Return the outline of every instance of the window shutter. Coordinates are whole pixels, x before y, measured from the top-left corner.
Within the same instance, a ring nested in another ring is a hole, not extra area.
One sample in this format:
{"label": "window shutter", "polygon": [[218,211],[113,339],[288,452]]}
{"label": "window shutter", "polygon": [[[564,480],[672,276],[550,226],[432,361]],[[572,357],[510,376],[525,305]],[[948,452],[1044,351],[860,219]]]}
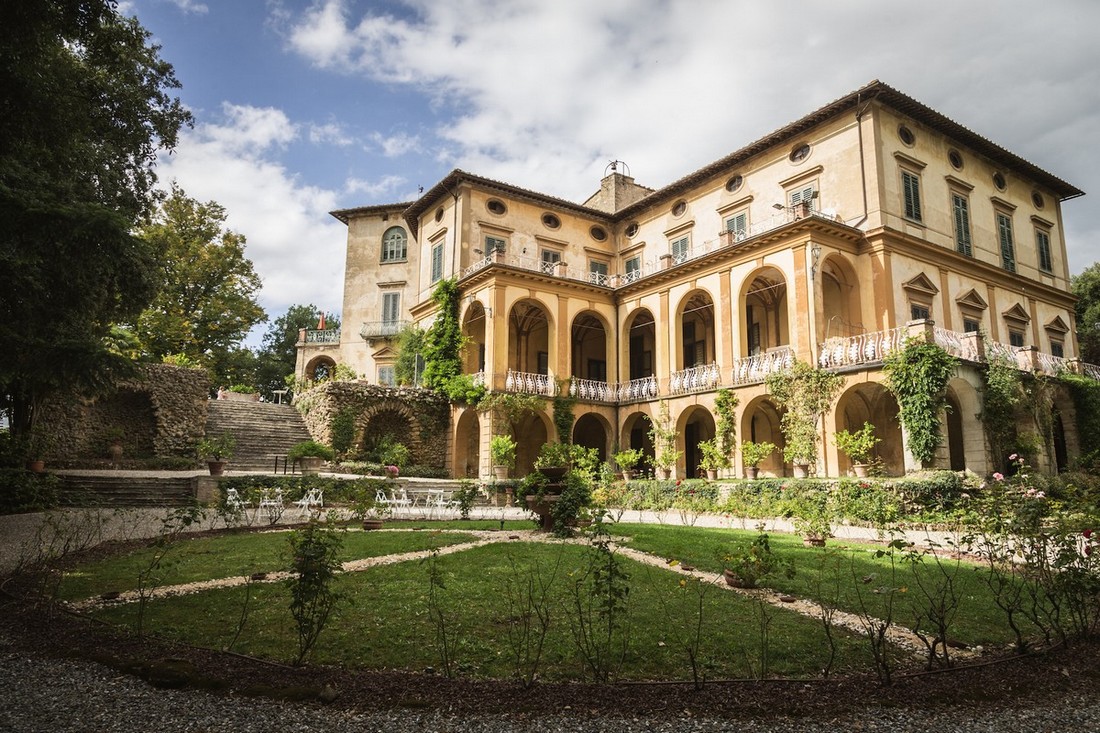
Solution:
{"label": "window shutter", "polygon": [[1052,258],[1049,237],[1045,231],[1040,230],[1036,230],[1036,237],[1038,252],[1039,266],[1041,270],[1048,272],[1052,271]]}
{"label": "window shutter", "polygon": [[383,321],[387,323],[393,323],[399,320],[400,300],[400,293],[385,293],[383,296]]}
{"label": "window shutter", "polygon": [[735,238],[740,239],[747,236],[747,212],[740,212],[726,220],[726,230],[735,233]]}
{"label": "window shutter", "polygon": [[443,278],[443,243],[441,242],[433,246],[432,253],[431,276],[432,283]]}
{"label": "window shutter", "polygon": [[1002,264],[1003,268],[1011,272],[1016,272],[1014,254],[1011,221],[1006,215],[998,213],[997,215],[999,236],[1002,258]]}
{"label": "window shutter", "polygon": [[919,188],[919,178],[906,171],[902,171],[902,177],[904,198],[905,216],[916,221],[921,221],[922,217]]}
{"label": "window shutter", "polygon": [[957,251],[967,256],[972,256],[972,250],[968,209],[968,204],[965,198],[957,195],[953,195],[953,205],[957,247]]}
{"label": "window shutter", "polygon": [[671,246],[671,253],[675,262],[681,262],[685,260],[687,256],[689,238],[686,236],[672,241]]}

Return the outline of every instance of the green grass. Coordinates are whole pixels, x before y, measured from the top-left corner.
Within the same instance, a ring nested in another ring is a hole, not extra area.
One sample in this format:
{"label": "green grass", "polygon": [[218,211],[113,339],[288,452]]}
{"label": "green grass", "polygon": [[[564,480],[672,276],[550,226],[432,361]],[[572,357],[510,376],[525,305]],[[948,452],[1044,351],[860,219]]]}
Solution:
{"label": "green grass", "polygon": [[[584,675],[571,632],[572,588],[587,549],[579,546],[526,543],[500,543],[438,558],[444,586],[439,592],[447,624],[458,640],[456,659],[464,675],[504,678],[514,673],[508,634],[511,618],[507,592],[514,560],[522,575],[538,564],[547,575],[559,564],[552,588],[552,618],[541,675],[545,679],[581,679]],[[426,564],[405,562],[340,576],[335,586],[346,598],[320,639],[312,661],[361,667],[415,670],[439,666],[435,626],[428,614],[428,572]],[[285,661],[292,659],[296,643],[287,590],[283,584],[263,584],[149,602],[144,621],[145,629],[197,644],[221,649],[232,640],[246,593],[251,592],[251,613],[233,650]],[[692,582],[683,583],[683,574],[622,560],[630,576],[630,643],[622,677],[630,679],[691,679],[683,643],[697,617],[698,598]],[[702,652],[711,678],[750,677],[760,672],[759,611],[752,600],[712,585],[703,596]],[[773,675],[816,676],[824,665],[827,651],[820,623],[781,608],[766,607],[770,619],[769,667]],[[838,667],[851,668],[863,666],[864,643],[847,634],[839,634],[841,651]],[[116,624],[134,624],[138,608],[133,604],[99,611],[98,617]]]}
{"label": "green grass", "polygon": [[[830,539],[826,548],[805,547],[799,536],[770,532],[769,537],[773,551],[795,563],[794,578],[772,577],[763,582],[768,587],[800,597],[829,602],[846,611],[857,613],[864,607],[873,615],[881,618],[886,611],[886,595],[872,592],[883,585],[906,589],[894,597],[894,621],[903,627],[912,628],[916,615],[914,608],[926,602],[918,578],[927,588],[934,588],[944,576],[933,557],[927,557],[916,565],[902,561],[898,552],[892,568],[889,557],[875,557],[885,546]],[[757,534],[753,531],[633,524],[613,525],[612,533],[621,538],[629,538],[626,546],[662,557],[694,565],[701,569],[719,572],[723,568],[718,558],[721,551],[748,545]],[[956,563],[945,558],[941,567],[951,573],[959,601],[959,609],[950,633],[952,637],[970,644],[1006,644],[1014,638],[981,575],[979,566],[966,562]]]}
{"label": "green grass", "polygon": [[[156,574],[155,584],[160,586],[231,577],[289,569],[288,530],[275,530],[256,533],[232,533],[214,537],[182,537],[167,552]],[[109,591],[125,591],[139,588],[139,574],[148,569],[158,551],[153,547],[143,547],[120,555],[82,565],[65,572],[59,591],[59,597],[67,600],[87,598]],[[462,533],[446,533],[431,537],[429,532],[413,531],[348,532],[344,538],[340,561],[425,550],[433,544],[446,545],[473,541],[475,536]]]}

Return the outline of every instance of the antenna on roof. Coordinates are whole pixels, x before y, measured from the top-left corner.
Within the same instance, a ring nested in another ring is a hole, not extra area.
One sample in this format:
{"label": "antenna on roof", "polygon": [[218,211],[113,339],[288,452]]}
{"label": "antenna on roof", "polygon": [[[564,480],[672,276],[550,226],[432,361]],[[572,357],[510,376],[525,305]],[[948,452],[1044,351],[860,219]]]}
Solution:
{"label": "antenna on roof", "polygon": [[424,189],[422,185],[421,185],[419,186],[418,187],[418,192],[419,194],[423,194]]}
{"label": "antenna on roof", "polygon": [[609,173],[617,173],[620,166],[622,166],[625,175],[629,177],[630,173],[629,168],[625,162],[618,160],[611,160],[605,168],[604,174],[605,178]]}

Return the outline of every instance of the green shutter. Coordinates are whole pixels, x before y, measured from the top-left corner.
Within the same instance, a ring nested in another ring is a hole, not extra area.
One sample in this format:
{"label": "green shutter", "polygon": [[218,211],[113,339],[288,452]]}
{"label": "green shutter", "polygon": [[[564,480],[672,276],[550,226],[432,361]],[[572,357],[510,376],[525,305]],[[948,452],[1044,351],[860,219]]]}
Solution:
{"label": "green shutter", "polygon": [[967,256],[972,256],[972,250],[969,219],[967,200],[963,197],[958,195],[953,195],[953,203],[957,251]]}
{"label": "green shutter", "polygon": [[1038,252],[1039,265],[1040,269],[1046,272],[1051,272],[1053,267],[1049,236],[1045,231],[1040,230],[1036,230],[1036,237]]}
{"label": "green shutter", "polygon": [[431,275],[431,280],[433,283],[441,279],[443,275],[443,243],[441,242],[433,246],[432,252]]}
{"label": "green shutter", "polygon": [[903,171],[902,176],[904,200],[905,212],[905,216],[916,221],[921,221],[922,217],[919,186],[919,178],[913,174]]}
{"label": "green shutter", "polygon": [[1016,272],[1013,243],[1011,221],[1009,217],[1004,214],[998,213],[997,217],[999,238],[1001,249],[1003,268],[1011,272]]}

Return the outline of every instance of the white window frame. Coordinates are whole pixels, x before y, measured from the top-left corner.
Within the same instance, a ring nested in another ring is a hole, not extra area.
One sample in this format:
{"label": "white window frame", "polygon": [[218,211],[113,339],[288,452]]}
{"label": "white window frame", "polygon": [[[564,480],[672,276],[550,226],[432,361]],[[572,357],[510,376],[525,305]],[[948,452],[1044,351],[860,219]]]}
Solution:
{"label": "white window frame", "polygon": [[383,236],[382,243],[382,256],[381,261],[384,263],[407,261],[407,233],[400,227],[396,226],[387,229]]}
{"label": "white window frame", "polygon": [[741,241],[748,237],[749,225],[749,210],[745,208],[725,218],[725,230],[733,232],[733,241]]}
{"label": "white window frame", "polygon": [[623,278],[625,283],[630,283],[640,279],[642,270],[641,255],[635,255],[624,260],[624,274]]}
{"label": "white window frame", "polygon": [[539,267],[541,272],[545,274],[556,274],[557,266],[562,260],[562,252],[549,248],[541,248],[539,255]]}
{"label": "white window frame", "polygon": [[386,324],[394,324],[400,320],[401,298],[401,293],[397,291],[391,291],[382,293],[382,322]]}
{"label": "white window frame", "polygon": [[392,386],[396,386],[395,366],[391,364],[387,364],[385,365],[379,365],[377,369],[377,381],[379,385]]}
{"label": "white window frame", "polygon": [[685,234],[669,241],[669,250],[674,263],[681,263],[686,261],[691,247],[691,239],[690,234]]}
{"label": "white window frame", "polygon": [[444,263],[443,262],[443,253],[444,243],[442,240],[433,244],[431,250],[431,265],[430,282],[433,284],[439,281],[443,278]]}

